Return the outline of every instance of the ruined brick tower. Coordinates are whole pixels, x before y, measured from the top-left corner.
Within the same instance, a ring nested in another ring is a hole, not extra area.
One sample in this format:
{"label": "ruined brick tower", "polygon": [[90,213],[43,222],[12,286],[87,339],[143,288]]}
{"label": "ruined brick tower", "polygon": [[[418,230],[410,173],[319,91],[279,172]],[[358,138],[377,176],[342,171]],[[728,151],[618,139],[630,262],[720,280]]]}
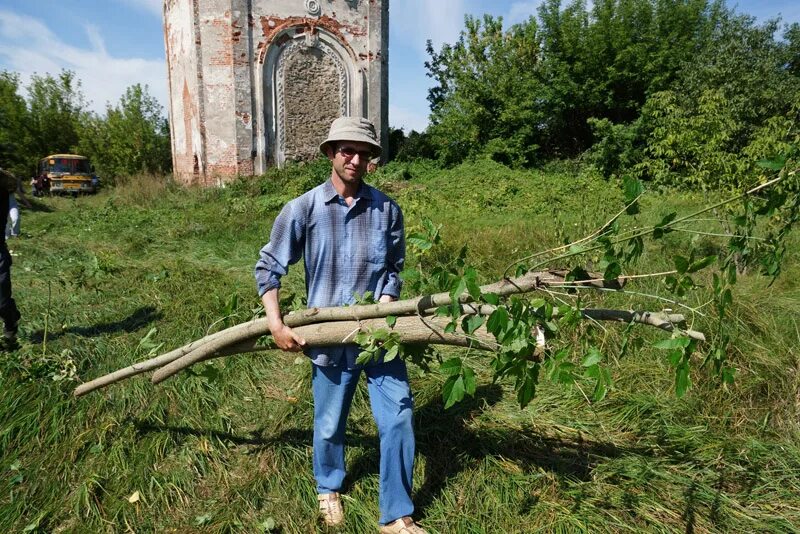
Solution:
{"label": "ruined brick tower", "polygon": [[164,24],[170,98],[169,108],[174,173],[178,181],[216,186],[236,175],[260,174],[269,166],[316,157],[319,143],[324,139],[331,121],[341,115],[364,116],[374,122],[386,148],[388,123],[388,0],[164,0]]}

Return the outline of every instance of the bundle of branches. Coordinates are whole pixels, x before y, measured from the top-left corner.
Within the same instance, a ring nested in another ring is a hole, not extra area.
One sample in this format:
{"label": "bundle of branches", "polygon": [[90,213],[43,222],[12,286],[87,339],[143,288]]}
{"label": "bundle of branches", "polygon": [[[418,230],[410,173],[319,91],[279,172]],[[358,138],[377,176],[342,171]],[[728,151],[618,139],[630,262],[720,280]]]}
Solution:
{"label": "bundle of branches", "polygon": [[[508,278],[461,294],[441,293],[386,303],[333,308],[312,308],[286,315],[284,322],[299,333],[311,347],[351,344],[361,336],[389,328],[395,342],[404,345],[428,345],[435,344],[470,347],[494,351],[500,347],[497,336],[489,331],[482,318],[491,316],[499,309],[481,296],[503,297],[563,286],[576,286],[619,289],[624,285],[624,276],[614,280],[605,280],[599,275],[583,281],[568,281],[568,271],[529,272],[517,278]],[[152,359],[140,362],[85,383],[75,389],[74,394],[80,396],[150,370],[156,370],[152,377],[153,383],[159,383],[197,363],[222,356],[275,349],[274,345],[262,338],[270,333],[266,318],[243,323],[212,334]],[[584,318],[595,320],[618,321],[648,325],[671,332],[685,325],[685,318],[679,314],[595,309],[584,309],[580,312]],[[462,322],[471,317],[481,318],[477,327],[458,334],[452,326],[454,317],[437,314],[440,309],[457,307]],[[683,329],[684,334],[694,339],[703,340],[703,333]],[[537,358],[533,350],[528,357]]]}

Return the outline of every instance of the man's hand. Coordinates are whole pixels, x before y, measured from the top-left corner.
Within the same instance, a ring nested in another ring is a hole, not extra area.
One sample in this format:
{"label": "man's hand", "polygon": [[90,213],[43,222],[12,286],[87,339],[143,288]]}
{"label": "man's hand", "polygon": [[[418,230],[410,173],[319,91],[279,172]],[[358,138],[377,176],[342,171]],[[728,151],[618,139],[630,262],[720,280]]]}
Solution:
{"label": "man's hand", "polygon": [[274,328],[271,332],[276,345],[282,350],[290,352],[299,352],[305,347],[306,343],[305,339],[300,336],[289,327],[282,323]]}
{"label": "man's hand", "polygon": [[278,348],[285,351],[292,352],[300,352],[306,345],[306,341],[289,327],[284,324],[281,315],[279,307],[278,292],[278,288],[273,288],[266,292],[262,297],[262,301],[265,308],[267,319],[271,334]]}
{"label": "man's hand", "polygon": [[392,302],[397,300],[397,298],[393,297],[394,296],[383,294],[385,295],[381,295],[379,299],[379,303],[385,303]]}

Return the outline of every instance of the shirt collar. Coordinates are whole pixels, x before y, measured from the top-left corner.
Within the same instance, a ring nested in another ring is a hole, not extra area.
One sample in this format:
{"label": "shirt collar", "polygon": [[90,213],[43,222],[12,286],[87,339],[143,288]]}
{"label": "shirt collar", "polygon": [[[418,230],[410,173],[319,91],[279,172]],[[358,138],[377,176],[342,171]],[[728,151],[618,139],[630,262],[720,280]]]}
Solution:
{"label": "shirt collar", "polygon": [[[332,183],[330,178],[323,184],[323,189],[322,191],[325,204],[336,200],[339,196]],[[362,179],[358,190],[354,197],[357,202],[361,198],[371,200],[373,198],[371,189]]]}

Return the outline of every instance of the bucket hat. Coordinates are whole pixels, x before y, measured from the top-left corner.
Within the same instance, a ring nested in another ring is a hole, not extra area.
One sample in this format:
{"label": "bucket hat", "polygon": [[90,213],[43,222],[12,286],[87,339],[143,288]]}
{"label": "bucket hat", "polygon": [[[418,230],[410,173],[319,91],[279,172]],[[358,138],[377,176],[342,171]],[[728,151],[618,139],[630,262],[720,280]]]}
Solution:
{"label": "bucket hat", "polygon": [[320,151],[324,154],[326,153],[325,148],[330,142],[344,141],[363,142],[372,146],[374,155],[380,154],[381,149],[373,123],[367,119],[362,117],[349,117],[345,116],[335,119],[331,125],[328,136],[320,145]]}

